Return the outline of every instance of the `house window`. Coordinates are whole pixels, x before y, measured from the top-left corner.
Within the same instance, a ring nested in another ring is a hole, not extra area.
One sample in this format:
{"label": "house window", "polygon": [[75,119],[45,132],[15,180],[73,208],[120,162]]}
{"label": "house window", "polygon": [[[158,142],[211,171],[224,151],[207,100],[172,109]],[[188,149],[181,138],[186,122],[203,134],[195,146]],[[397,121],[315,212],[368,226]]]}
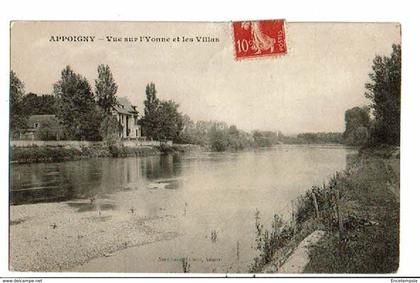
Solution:
{"label": "house window", "polygon": [[34,128],[39,128],[39,123],[37,122],[35,123],[34,124]]}

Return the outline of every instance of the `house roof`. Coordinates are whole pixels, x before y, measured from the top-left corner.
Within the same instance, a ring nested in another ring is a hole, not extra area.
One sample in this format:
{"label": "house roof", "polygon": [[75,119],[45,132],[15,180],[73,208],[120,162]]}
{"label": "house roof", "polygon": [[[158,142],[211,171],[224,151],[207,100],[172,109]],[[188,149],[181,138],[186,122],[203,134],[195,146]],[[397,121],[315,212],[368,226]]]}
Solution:
{"label": "house roof", "polygon": [[118,113],[125,114],[133,114],[135,115],[139,113],[126,97],[117,97],[117,105],[114,106],[114,108]]}

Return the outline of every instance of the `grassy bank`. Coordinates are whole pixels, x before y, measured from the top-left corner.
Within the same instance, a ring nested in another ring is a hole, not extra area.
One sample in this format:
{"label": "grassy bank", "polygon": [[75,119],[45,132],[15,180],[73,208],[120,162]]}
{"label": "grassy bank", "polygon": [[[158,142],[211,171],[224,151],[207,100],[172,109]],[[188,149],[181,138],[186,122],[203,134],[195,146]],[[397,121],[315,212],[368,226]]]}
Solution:
{"label": "grassy bank", "polygon": [[271,229],[263,231],[257,227],[257,247],[261,253],[249,270],[253,272],[270,271],[270,266],[274,265],[278,266],[285,262],[291,253],[301,240],[316,230],[325,230],[326,234],[319,243],[309,249],[310,260],[304,271],[308,273],[390,273],[398,270],[399,254],[399,149],[380,149],[379,151],[371,150],[362,151],[348,162],[348,168],[332,177],[328,184],[313,187],[296,201],[296,208],[291,220],[284,223],[275,215]]}
{"label": "grassy bank", "polygon": [[16,163],[28,163],[51,162],[59,162],[84,159],[92,158],[113,157],[121,157],[146,156],[179,152],[187,152],[195,150],[198,150],[197,146],[187,145],[175,145],[171,146],[167,145],[155,146],[147,146],[131,147],[120,145],[114,145],[110,146],[102,145],[95,145],[93,146],[82,146],[78,147],[62,146],[56,146],[52,147],[48,146],[12,147],[10,154],[10,161]]}
{"label": "grassy bank", "polygon": [[399,163],[399,159],[387,159],[363,156],[362,160],[363,164],[355,167],[351,175],[343,179],[342,184],[343,198],[342,202],[343,212],[344,231],[340,233],[336,225],[330,228],[327,235],[317,246],[310,250],[310,261],[304,272],[341,273],[391,273],[397,271],[399,263],[399,226],[400,218],[399,195],[399,171],[395,172],[392,168],[396,168],[395,163]]}

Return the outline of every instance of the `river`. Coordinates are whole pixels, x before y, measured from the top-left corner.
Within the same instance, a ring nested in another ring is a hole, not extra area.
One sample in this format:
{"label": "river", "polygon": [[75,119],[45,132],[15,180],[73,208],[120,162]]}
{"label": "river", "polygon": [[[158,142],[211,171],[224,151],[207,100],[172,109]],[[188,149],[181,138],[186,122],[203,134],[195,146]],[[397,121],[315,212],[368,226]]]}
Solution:
{"label": "river", "polygon": [[105,159],[95,159],[58,163],[26,164],[11,164],[11,187],[10,202],[14,205],[43,202],[67,202],[71,200],[110,197],[114,194],[135,193],[137,198],[127,198],[126,202],[107,208],[113,210],[131,209],[143,217],[155,217],[163,213],[177,219],[177,225],[170,228],[178,235],[173,238],[116,252],[113,257],[100,257],[76,267],[71,271],[157,272],[183,272],[181,258],[187,258],[188,270],[192,272],[247,272],[249,267],[257,253],[255,246],[255,212],[259,210],[263,226],[269,227],[274,213],[280,214],[286,217],[290,214],[292,201],[313,185],[325,183],[333,173],[345,169],[347,157],[356,150],[339,146],[292,145],[282,145],[277,147],[232,153],[209,153],[203,152],[132,158]]}

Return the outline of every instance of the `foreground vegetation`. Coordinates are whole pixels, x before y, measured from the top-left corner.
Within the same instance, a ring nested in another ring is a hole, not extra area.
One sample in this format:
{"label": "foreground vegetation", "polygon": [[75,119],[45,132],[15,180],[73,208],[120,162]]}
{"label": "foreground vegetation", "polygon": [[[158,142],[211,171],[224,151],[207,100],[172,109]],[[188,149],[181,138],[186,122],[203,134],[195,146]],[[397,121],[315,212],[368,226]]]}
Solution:
{"label": "foreground vegetation", "polygon": [[281,265],[304,238],[316,230],[326,230],[326,236],[316,245],[310,249],[310,261],[303,272],[312,273],[389,273],[394,272],[398,269],[399,255],[399,149],[383,147],[380,151],[362,151],[350,161],[346,170],[333,176],[328,183],[321,186],[314,186],[297,200],[296,207],[290,220],[284,221],[277,214],[274,217],[271,229],[264,230],[258,220],[260,215],[256,216],[256,235],[257,249],[261,252],[250,268],[250,272],[258,272],[267,271],[270,264]]}
{"label": "foreground vegetation", "polygon": [[400,217],[399,194],[399,158],[392,157],[388,159],[373,156],[369,157],[363,156],[363,164],[354,167],[349,175],[341,180],[343,195],[342,199],[343,223],[344,228],[341,233],[335,224],[327,230],[329,232],[325,238],[321,240],[319,244],[310,250],[310,261],[304,272],[312,273],[316,272],[325,273],[391,273],[397,271],[399,264],[399,222]]}

